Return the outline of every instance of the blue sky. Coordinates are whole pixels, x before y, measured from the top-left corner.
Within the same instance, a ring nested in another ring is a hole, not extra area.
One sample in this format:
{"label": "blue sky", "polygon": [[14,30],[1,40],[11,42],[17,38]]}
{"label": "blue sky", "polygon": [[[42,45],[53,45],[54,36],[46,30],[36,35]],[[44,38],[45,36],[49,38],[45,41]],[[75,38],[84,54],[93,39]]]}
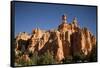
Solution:
{"label": "blue sky", "polygon": [[67,19],[68,23],[71,23],[74,17],[77,17],[78,23],[80,26],[81,27],[87,27],[95,36],[96,34],[96,22],[97,24],[96,17],[97,19],[96,14],[96,7],[85,6],[69,5],[59,5],[51,4],[35,3],[28,3],[20,2],[16,2],[15,5],[15,34],[18,34],[20,32],[26,32],[31,33],[33,28],[34,30],[37,27],[41,28],[39,29],[47,30],[55,28],[57,28],[60,23],[61,25],[61,17],[64,13],[65,14],[67,15]]}

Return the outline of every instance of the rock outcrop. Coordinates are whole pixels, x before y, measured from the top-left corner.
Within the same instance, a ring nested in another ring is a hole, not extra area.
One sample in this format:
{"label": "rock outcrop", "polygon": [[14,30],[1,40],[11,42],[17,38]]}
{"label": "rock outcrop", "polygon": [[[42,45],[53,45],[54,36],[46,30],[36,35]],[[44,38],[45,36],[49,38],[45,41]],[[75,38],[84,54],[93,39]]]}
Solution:
{"label": "rock outcrop", "polygon": [[64,14],[62,17],[62,23],[59,25],[57,30],[55,30],[49,31],[51,30],[45,31],[41,30],[38,28],[37,28],[33,30],[31,35],[28,35],[28,34],[24,32],[17,35],[16,40],[16,49],[22,50],[26,52],[26,51],[29,52],[34,53],[36,50],[40,56],[42,54],[49,50],[50,52],[51,50],[54,54],[54,57],[57,62],[59,62],[63,60],[65,58],[81,52],[82,53],[86,56],[90,54],[92,50],[93,46],[97,45],[96,44],[96,39],[94,35],[86,28],[80,28],[78,24],[78,22],[76,18],[76,16],[73,20],[72,23],[68,24],[67,19],[67,18]]}

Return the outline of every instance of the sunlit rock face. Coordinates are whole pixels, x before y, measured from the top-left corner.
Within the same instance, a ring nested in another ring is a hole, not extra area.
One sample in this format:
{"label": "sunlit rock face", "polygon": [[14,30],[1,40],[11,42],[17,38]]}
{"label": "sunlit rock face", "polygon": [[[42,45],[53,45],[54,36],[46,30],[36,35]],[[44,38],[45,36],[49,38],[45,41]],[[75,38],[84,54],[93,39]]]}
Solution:
{"label": "sunlit rock face", "polygon": [[[61,32],[57,31],[55,33],[54,31],[55,37],[55,43],[54,47],[55,45],[55,50],[53,50],[55,53],[55,58],[58,62],[62,60],[64,57],[63,50],[63,46],[62,42],[60,38],[60,33]],[[52,47],[53,49],[53,46]]]}
{"label": "sunlit rock face", "polygon": [[96,37],[91,33],[90,37],[91,35],[91,41],[93,46],[97,45],[96,44]]}
{"label": "sunlit rock face", "polygon": [[91,35],[90,31],[86,28],[85,29],[84,27],[83,32],[85,39],[85,46],[83,46],[83,53],[86,55],[91,52],[92,48]]}
{"label": "sunlit rock face", "polygon": [[37,29],[33,30],[31,38],[29,40],[28,51],[34,53],[34,51],[39,51],[37,50],[41,48],[41,45],[42,47],[45,42],[42,40],[41,39],[43,35],[42,29],[41,31],[38,27]]}
{"label": "sunlit rock face", "polygon": [[81,52],[85,55],[89,55],[87,54],[91,53],[92,47],[93,45],[91,37],[91,34],[89,30],[86,29],[88,28],[84,28],[78,32],[73,33],[71,36],[71,44],[72,48],[74,51],[72,52]]}
{"label": "sunlit rock face", "polygon": [[27,34],[29,33],[24,32],[20,32],[16,37],[16,41],[20,39],[24,40],[28,40],[29,39],[31,35]]}
{"label": "sunlit rock face", "polygon": [[[50,30],[44,31],[38,28],[37,28],[33,30],[31,35],[29,35],[29,34],[25,32],[18,34],[15,41],[16,41],[16,48],[15,48],[16,50],[14,51],[21,50],[22,50],[26,52],[30,52],[34,54],[35,51],[39,52],[38,53],[38,55],[42,55],[43,54],[49,50],[51,53],[52,51],[54,55],[53,56],[58,63],[60,63],[64,58],[75,55],[77,53],[81,53],[85,55],[86,56],[90,54],[92,50],[93,46],[97,45],[96,44],[96,39],[94,35],[86,28],[80,28],[80,25],[79,27],[78,22],[76,16],[71,23],[68,23],[67,21],[67,17],[66,15],[62,15],[62,22],[58,27],[58,28],[54,30]],[[24,56],[28,57],[27,55]]]}
{"label": "sunlit rock face", "polygon": [[38,44],[39,46],[38,45],[38,50],[41,50],[48,41],[49,39],[49,33],[45,33],[45,35],[44,33],[41,39],[40,39]]}

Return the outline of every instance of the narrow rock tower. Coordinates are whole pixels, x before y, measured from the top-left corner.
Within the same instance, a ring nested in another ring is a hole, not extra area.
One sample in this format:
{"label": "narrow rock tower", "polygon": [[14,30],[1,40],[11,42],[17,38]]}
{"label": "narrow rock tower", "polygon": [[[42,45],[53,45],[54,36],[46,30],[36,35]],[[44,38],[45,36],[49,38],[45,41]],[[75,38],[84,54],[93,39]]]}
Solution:
{"label": "narrow rock tower", "polygon": [[61,32],[66,32],[67,30],[68,23],[67,22],[67,17],[64,13],[64,15],[62,15],[62,23],[59,25],[58,30]]}
{"label": "narrow rock tower", "polygon": [[65,23],[67,23],[67,17],[64,13],[64,15],[62,15],[62,21],[63,25]]}

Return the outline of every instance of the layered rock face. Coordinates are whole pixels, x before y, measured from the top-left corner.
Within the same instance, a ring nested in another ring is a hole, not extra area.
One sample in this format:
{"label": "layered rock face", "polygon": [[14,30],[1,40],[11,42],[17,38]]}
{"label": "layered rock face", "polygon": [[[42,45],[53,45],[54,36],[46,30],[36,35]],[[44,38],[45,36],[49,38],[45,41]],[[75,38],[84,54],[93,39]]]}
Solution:
{"label": "layered rock face", "polygon": [[52,30],[45,31],[41,30],[38,28],[37,28],[33,30],[31,35],[29,35],[26,33],[20,33],[16,38],[16,49],[20,49],[19,50],[21,49],[26,52],[30,52],[34,54],[35,51],[37,51],[39,55],[41,55],[47,51],[49,50],[51,53],[51,51],[55,54],[53,55],[56,61],[59,62],[65,58],[76,54],[76,53],[80,53],[80,52],[84,54],[86,56],[90,54],[94,45],[96,45],[96,39],[90,31],[86,28],[80,28],[80,25],[79,27],[78,22],[76,18],[73,19],[72,23],[68,24],[67,20],[67,16],[63,15],[62,18],[62,23],[59,25],[57,30],[54,30],[50,31]]}

